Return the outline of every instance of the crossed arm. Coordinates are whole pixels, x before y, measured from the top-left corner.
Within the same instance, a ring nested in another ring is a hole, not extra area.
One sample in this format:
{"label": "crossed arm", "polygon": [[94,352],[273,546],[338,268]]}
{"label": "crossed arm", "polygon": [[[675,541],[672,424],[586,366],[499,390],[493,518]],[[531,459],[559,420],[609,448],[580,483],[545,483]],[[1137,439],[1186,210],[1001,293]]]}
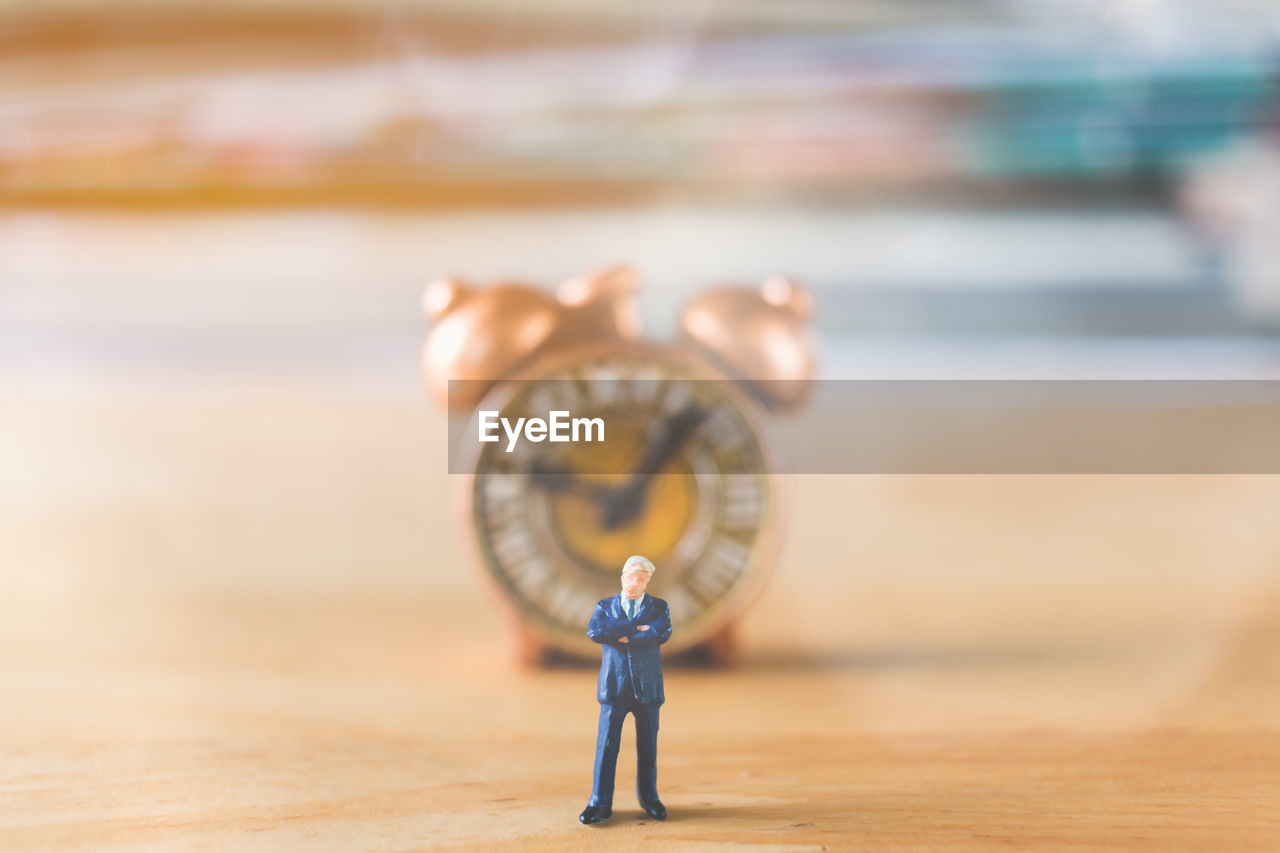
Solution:
{"label": "crossed arm", "polygon": [[587,632],[588,637],[595,642],[603,644],[632,644],[636,646],[656,646],[666,642],[671,635],[671,624],[669,610],[665,605],[658,617],[647,624],[633,626],[626,620],[611,618],[602,606],[597,605],[592,615]]}

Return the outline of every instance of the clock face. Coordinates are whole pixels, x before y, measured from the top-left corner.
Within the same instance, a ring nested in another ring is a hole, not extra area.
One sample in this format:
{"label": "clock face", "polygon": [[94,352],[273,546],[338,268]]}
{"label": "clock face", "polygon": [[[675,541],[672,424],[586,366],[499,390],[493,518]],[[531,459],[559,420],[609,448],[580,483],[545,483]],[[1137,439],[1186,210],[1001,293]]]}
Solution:
{"label": "clock face", "polygon": [[619,575],[626,558],[644,554],[658,567],[647,591],[669,603],[673,622],[672,651],[708,639],[738,611],[757,584],[772,554],[766,552],[775,498],[754,406],[730,381],[711,377],[692,360],[654,347],[588,353],[562,358],[521,381],[503,384],[479,406],[515,424],[517,418],[545,418],[554,410],[603,421],[607,441],[521,442],[509,453],[507,440],[481,444],[469,485],[471,514],[483,563],[528,626],[554,647],[585,653],[597,648],[584,634],[596,601],[620,591]]}

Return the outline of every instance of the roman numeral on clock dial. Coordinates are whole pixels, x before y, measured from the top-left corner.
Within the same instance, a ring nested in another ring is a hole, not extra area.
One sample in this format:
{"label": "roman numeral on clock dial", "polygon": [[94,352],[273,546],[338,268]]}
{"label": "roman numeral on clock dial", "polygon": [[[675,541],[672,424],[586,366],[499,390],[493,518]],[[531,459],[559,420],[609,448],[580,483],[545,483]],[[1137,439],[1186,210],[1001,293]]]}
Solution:
{"label": "roman numeral on clock dial", "polygon": [[506,527],[525,512],[525,503],[528,498],[525,487],[525,477],[514,474],[494,474],[481,475],[480,487],[486,525],[491,529],[500,529]]}
{"label": "roman numeral on clock dial", "polygon": [[668,603],[669,611],[673,624],[681,624],[692,618],[703,606],[688,590],[682,587],[676,587],[666,593],[665,599]]}
{"label": "roman numeral on clock dial", "polygon": [[550,381],[539,383],[528,395],[516,416],[547,418],[550,411],[565,411],[576,413],[584,408],[584,400],[581,386],[567,377],[558,377]]}
{"label": "roman numeral on clock dial", "polygon": [[557,579],[547,586],[545,596],[541,602],[541,608],[560,624],[567,626],[585,626],[596,602],[595,598],[581,589],[561,579]]}
{"label": "roman numeral on clock dial", "polygon": [[681,582],[699,599],[708,603],[714,601],[730,588],[747,567],[751,553],[749,546],[740,541],[723,536],[712,541],[701,557],[686,573]]}
{"label": "roman numeral on clock dial", "polygon": [[764,507],[762,488],[759,477],[751,475],[728,474],[721,478],[721,501],[719,509],[719,522],[722,527],[731,530],[743,530],[756,528],[760,522]]}

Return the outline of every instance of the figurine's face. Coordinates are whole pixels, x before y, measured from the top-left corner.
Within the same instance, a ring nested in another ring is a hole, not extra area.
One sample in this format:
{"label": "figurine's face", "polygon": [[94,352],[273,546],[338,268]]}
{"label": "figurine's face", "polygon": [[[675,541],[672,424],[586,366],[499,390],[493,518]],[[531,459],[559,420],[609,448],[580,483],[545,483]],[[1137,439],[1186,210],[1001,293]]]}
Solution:
{"label": "figurine's face", "polygon": [[633,568],[624,571],[621,576],[622,588],[627,598],[637,599],[644,593],[650,578],[649,574],[640,568]]}

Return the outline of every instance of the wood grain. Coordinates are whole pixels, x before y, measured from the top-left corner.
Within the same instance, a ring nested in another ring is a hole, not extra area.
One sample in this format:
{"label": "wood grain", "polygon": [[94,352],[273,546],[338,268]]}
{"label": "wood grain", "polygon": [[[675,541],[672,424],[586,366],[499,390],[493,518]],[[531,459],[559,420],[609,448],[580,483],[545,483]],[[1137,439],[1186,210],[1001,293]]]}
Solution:
{"label": "wood grain", "polygon": [[[469,566],[446,497],[441,419],[417,399],[210,391],[194,395],[137,392],[100,398],[8,393],[0,401],[0,846],[7,850],[417,850],[754,849],[1277,849],[1280,845],[1280,655],[1280,536],[1275,523],[1280,477],[817,477],[792,479],[790,535],[777,576],[743,626],[746,663],[734,671],[670,671],[659,751],[659,784],[672,819],[643,822],[622,780],[612,822],[589,830],[575,821],[589,790],[596,709],[592,669],[523,670],[511,663],[507,632]],[[635,772],[628,724],[618,778]]]}

